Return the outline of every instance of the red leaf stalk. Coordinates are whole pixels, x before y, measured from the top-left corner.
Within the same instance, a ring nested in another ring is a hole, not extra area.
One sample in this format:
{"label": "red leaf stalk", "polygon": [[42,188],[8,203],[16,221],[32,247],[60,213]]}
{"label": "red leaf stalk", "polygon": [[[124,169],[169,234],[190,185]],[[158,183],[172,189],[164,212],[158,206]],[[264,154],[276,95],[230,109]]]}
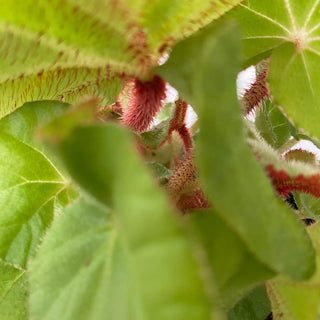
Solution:
{"label": "red leaf stalk", "polygon": [[196,172],[196,168],[190,155],[189,157],[185,158],[182,160],[177,164],[173,173],[170,177],[167,186],[168,192],[169,190],[170,195],[175,196],[177,196],[181,190],[182,190],[185,185],[193,176]]}
{"label": "red leaf stalk", "polygon": [[201,188],[197,188],[199,189],[195,189],[192,193],[184,194],[181,195],[177,203],[177,207],[181,210],[203,209],[209,208],[209,205],[207,200]]}
{"label": "red leaf stalk", "polygon": [[129,102],[129,106],[122,111],[124,111],[122,119],[122,123],[134,131],[140,133],[146,131],[149,127],[154,117],[158,112],[162,106],[162,102],[166,97],[166,85],[164,80],[160,76],[155,76],[151,81],[143,82],[136,78],[134,80],[134,85],[132,91],[132,95]]}
{"label": "red leaf stalk", "polygon": [[185,101],[180,98],[175,102],[176,106],[175,116],[174,119],[171,121],[170,126],[168,132],[168,139],[164,140],[161,145],[169,139],[174,131],[177,131],[183,143],[185,153],[186,157],[189,156],[193,147],[193,140],[191,134],[189,130],[186,126],[185,123],[185,119],[188,106],[188,105]]}
{"label": "red leaf stalk", "polygon": [[315,174],[307,178],[302,173],[297,176],[292,178],[283,170],[276,170],[272,164],[266,167],[265,169],[269,176],[271,180],[273,185],[277,191],[281,196],[286,196],[289,192],[296,191],[310,194],[318,198],[320,197],[320,174]]}
{"label": "red leaf stalk", "polygon": [[242,101],[245,115],[248,115],[252,109],[260,103],[265,97],[269,96],[269,89],[267,84],[266,81],[268,73],[268,65],[267,63],[262,66],[262,69],[257,75],[255,83],[249,88],[251,89],[246,90],[243,96]]}

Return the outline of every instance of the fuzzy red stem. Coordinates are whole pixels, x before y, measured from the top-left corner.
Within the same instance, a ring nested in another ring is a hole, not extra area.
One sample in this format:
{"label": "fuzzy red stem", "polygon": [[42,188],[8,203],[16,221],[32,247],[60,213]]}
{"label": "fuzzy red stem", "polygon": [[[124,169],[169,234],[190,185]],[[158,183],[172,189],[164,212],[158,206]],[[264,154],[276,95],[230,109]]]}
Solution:
{"label": "fuzzy red stem", "polygon": [[291,177],[283,170],[275,170],[274,165],[268,165],[265,169],[269,176],[271,180],[273,185],[277,191],[281,196],[286,196],[290,192],[294,191],[298,191],[310,194],[318,198],[320,197],[320,174],[315,174],[309,177],[308,178],[301,174],[295,177]]}
{"label": "fuzzy red stem", "polygon": [[132,90],[132,95],[130,99],[128,108],[124,109],[124,111],[122,119],[122,123],[134,131],[140,133],[146,131],[149,127],[154,117],[159,111],[161,109],[163,100],[166,98],[166,85],[164,80],[160,76],[156,76],[151,80],[146,82],[142,82],[136,78],[134,80],[134,86]]}

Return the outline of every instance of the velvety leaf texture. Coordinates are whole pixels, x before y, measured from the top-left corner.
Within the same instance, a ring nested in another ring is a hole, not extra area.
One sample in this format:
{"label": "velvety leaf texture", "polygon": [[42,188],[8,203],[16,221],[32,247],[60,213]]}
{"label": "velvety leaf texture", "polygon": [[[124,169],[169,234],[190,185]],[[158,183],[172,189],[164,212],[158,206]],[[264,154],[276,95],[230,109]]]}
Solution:
{"label": "velvety leaf texture", "polygon": [[207,254],[209,265],[215,277],[221,303],[226,309],[230,308],[236,302],[254,286],[268,279],[272,278],[275,274],[271,269],[262,263],[251,253],[238,235],[233,230],[215,211],[211,209],[207,211],[201,211],[191,217],[191,221],[195,234],[201,243]]}
{"label": "velvety leaf texture", "polygon": [[198,157],[201,177],[204,183],[209,197],[213,204],[216,211],[239,235],[251,252],[255,254],[258,259],[278,272],[287,274],[297,279],[306,278],[315,271],[314,252],[310,241],[302,225],[288,208],[277,200],[268,179],[260,167],[245,140],[241,113],[236,96],[235,82],[240,62],[239,53],[240,49],[238,27],[231,23],[220,24],[202,31],[198,36],[194,36],[178,44],[173,50],[167,63],[159,69],[160,73],[187,98],[189,98],[194,108],[198,111],[201,130],[197,139],[198,143]]}
{"label": "velvety leaf texture", "polygon": [[0,117],[6,115],[25,102],[43,99],[57,99],[68,102],[78,102],[80,96],[88,94],[99,96],[105,105],[111,102],[105,98],[105,93],[114,90],[115,97],[123,85],[119,79],[132,75],[144,78],[150,76],[150,68],[158,64],[158,60],[170,47],[176,41],[188,35],[222,14],[240,2],[239,0],[219,1],[196,0],[190,1],[127,1],[97,0],[84,1],[80,0],[27,0],[22,2],[18,0],[1,0],[0,5],[0,97]]}
{"label": "velvety leaf texture", "polygon": [[127,257],[118,239],[118,234],[109,210],[102,206],[85,200],[80,200],[70,207],[57,219],[47,235],[36,257],[33,261],[30,268],[30,312],[33,319],[92,319],[97,320],[102,319],[123,320],[128,319],[131,311],[128,299],[130,286],[129,276],[127,268]]}
{"label": "velvety leaf texture", "polygon": [[255,123],[256,126],[262,136],[269,144],[275,148],[278,148],[284,144],[291,136],[291,127],[292,127],[287,119],[282,113],[277,106],[273,104],[270,100],[265,100],[260,106],[256,112]]}
{"label": "velvety leaf texture", "polygon": [[282,106],[295,123],[311,133],[320,137],[319,122],[319,89],[320,79],[318,69],[320,58],[320,26],[319,1],[315,0],[301,1],[297,0],[265,1],[251,0],[242,4],[231,14],[240,21],[244,33],[243,38],[246,57],[251,58],[266,52],[272,53],[270,61],[270,68],[268,80],[272,94],[278,104]]}
{"label": "velvety leaf texture", "polygon": [[70,184],[63,175],[34,140],[33,136],[35,127],[40,123],[50,120],[64,111],[67,106],[60,103],[48,102],[30,103],[15,113],[4,118],[0,122],[0,166],[1,176],[6,178],[0,181],[0,257],[24,268],[29,258],[34,255],[37,246],[45,231],[49,226],[58,209],[73,199],[73,192],[70,193]]}
{"label": "velvety leaf texture", "polygon": [[71,174],[84,189],[103,203],[113,208],[119,231],[120,237],[127,247],[130,261],[130,269],[133,276],[133,283],[140,314],[139,319],[209,319],[211,314],[215,314],[216,319],[222,319],[215,301],[215,286],[213,282],[203,279],[202,273],[198,273],[198,267],[205,268],[204,262],[194,257],[194,251],[196,246],[187,235],[183,227],[168,204],[163,192],[155,185],[147,168],[137,157],[134,151],[132,141],[129,134],[122,129],[113,125],[82,128],[77,128],[61,143],[59,148],[63,158]]}
{"label": "velvety leaf texture", "polygon": [[0,273],[1,277],[0,282],[0,318],[8,320],[27,320],[28,318],[27,308],[26,301],[27,295],[27,291],[26,270],[21,269],[6,262],[1,259],[0,262]]}

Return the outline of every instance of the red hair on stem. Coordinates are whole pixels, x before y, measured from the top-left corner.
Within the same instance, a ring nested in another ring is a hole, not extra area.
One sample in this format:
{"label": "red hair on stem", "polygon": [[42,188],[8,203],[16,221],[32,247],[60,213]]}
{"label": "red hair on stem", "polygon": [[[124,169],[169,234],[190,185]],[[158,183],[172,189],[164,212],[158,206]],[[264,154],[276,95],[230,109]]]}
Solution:
{"label": "red hair on stem", "polygon": [[188,105],[183,99],[179,98],[176,102],[175,100],[176,107],[175,116],[171,122],[170,125],[168,132],[168,138],[163,141],[160,146],[162,146],[171,136],[174,131],[178,132],[179,135],[183,143],[185,154],[186,157],[190,155],[193,147],[193,140],[190,133],[189,129],[186,127],[185,123],[185,119],[188,106]]}
{"label": "red hair on stem", "polygon": [[244,112],[247,116],[251,111],[256,106],[266,97],[270,95],[268,86],[266,81],[268,74],[268,65],[267,63],[263,65],[262,64],[261,70],[262,69],[257,75],[255,83],[248,89],[245,92],[242,99],[242,103],[244,108]]}
{"label": "red hair on stem", "polygon": [[265,169],[269,176],[271,180],[273,185],[277,191],[281,196],[286,196],[290,192],[294,191],[298,191],[310,194],[320,199],[320,175],[318,174],[311,175],[310,177],[306,177],[302,174],[300,174],[295,177],[291,177],[283,170],[276,170],[273,165],[268,165]]}
{"label": "red hair on stem", "polygon": [[152,80],[145,82],[140,81],[139,79],[135,78],[133,82],[132,96],[130,97],[129,104],[127,108],[123,110],[122,123],[134,131],[140,133],[146,131],[149,127],[155,115],[158,113],[162,106],[163,101],[166,97],[166,83],[162,78],[158,76],[154,76]]}

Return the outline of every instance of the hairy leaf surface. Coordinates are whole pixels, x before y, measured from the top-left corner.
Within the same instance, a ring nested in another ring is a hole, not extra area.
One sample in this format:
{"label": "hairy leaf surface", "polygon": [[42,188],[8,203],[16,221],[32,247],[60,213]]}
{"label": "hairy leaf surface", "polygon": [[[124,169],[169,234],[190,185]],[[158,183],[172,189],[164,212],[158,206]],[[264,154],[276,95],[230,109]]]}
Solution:
{"label": "hairy leaf surface", "polygon": [[256,110],[255,124],[259,132],[266,141],[272,146],[276,149],[280,147],[291,137],[293,128],[291,129],[292,126],[276,105],[275,105],[269,100],[264,100],[261,104],[257,111]]}
{"label": "hairy leaf surface", "polygon": [[39,123],[50,120],[63,112],[66,106],[60,103],[52,102],[44,102],[40,103],[30,103],[13,114],[3,118],[0,122],[0,170],[2,178],[0,184],[0,257],[22,267],[26,266],[28,259],[33,256],[41,238],[60,208],[71,200],[74,195],[70,190],[69,183],[64,176],[48,157],[45,152],[33,138],[34,130]]}
{"label": "hairy leaf surface", "polygon": [[201,260],[195,259],[193,255],[195,246],[184,231],[183,227],[168,204],[166,198],[153,181],[146,167],[137,157],[133,149],[132,140],[127,132],[113,125],[107,126],[96,126],[85,128],[76,128],[60,145],[61,154],[71,174],[82,187],[103,203],[112,207],[119,227],[119,234],[128,248],[130,259],[130,269],[134,277],[133,281],[141,309],[141,315],[139,319],[209,319],[211,314],[215,314],[217,320],[221,318],[211,294],[215,294],[215,286],[213,281],[204,281],[202,274],[197,270],[203,268]]}
{"label": "hairy leaf surface", "polygon": [[27,320],[28,318],[26,302],[27,295],[27,291],[26,274],[25,270],[16,267],[0,259],[0,272],[1,276],[0,285],[0,318],[8,320]]}
{"label": "hairy leaf surface", "polygon": [[251,253],[238,235],[233,230],[213,209],[206,211],[200,211],[191,217],[191,222],[195,233],[207,253],[208,263],[213,273],[217,286],[221,303],[225,308],[229,308],[251,289],[254,286],[268,279],[272,278],[275,274],[269,267],[262,263]]}
{"label": "hairy leaf surface", "polygon": [[241,113],[236,96],[236,87],[235,82],[240,63],[239,54],[240,49],[238,27],[230,23],[226,23],[206,29],[198,35],[179,43],[173,51],[167,63],[159,70],[162,75],[186,97],[190,99],[192,104],[199,115],[200,129],[198,140],[198,154],[200,170],[200,175],[205,185],[208,196],[217,212],[239,235],[244,242],[260,261],[271,267],[278,272],[285,273],[295,278],[304,278],[310,276],[315,270],[314,253],[310,240],[302,226],[292,212],[283,204],[278,201],[265,174],[258,164],[245,140]]}
{"label": "hairy leaf surface", "polygon": [[[57,99],[68,102],[78,102],[80,96],[88,94],[99,96],[105,104],[109,102],[104,96],[106,91],[110,91],[110,80],[116,96],[122,85],[119,79],[131,75],[145,78],[150,76],[150,68],[158,64],[160,57],[178,40],[190,34],[219,16],[240,2],[239,0],[215,1],[201,0],[185,1],[134,1],[92,0],[88,1],[78,0],[26,0],[22,2],[18,0],[0,0],[0,27],[0,104],[0,117],[6,115],[25,102],[43,99]],[[118,77],[118,82],[114,79]]]}
{"label": "hairy leaf surface", "polygon": [[131,311],[129,303],[129,291],[130,285],[127,267],[127,256],[119,241],[118,234],[110,210],[100,205],[85,200],[81,200],[66,209],[63,214],[56,220],[46,236],[36,257],[30,265],[30,312],[33,319],[45,320],[58,318],[63,320],[72,319],[87,320],[92,319],[97,320],[101,319],[120,320],[128,319]]}

